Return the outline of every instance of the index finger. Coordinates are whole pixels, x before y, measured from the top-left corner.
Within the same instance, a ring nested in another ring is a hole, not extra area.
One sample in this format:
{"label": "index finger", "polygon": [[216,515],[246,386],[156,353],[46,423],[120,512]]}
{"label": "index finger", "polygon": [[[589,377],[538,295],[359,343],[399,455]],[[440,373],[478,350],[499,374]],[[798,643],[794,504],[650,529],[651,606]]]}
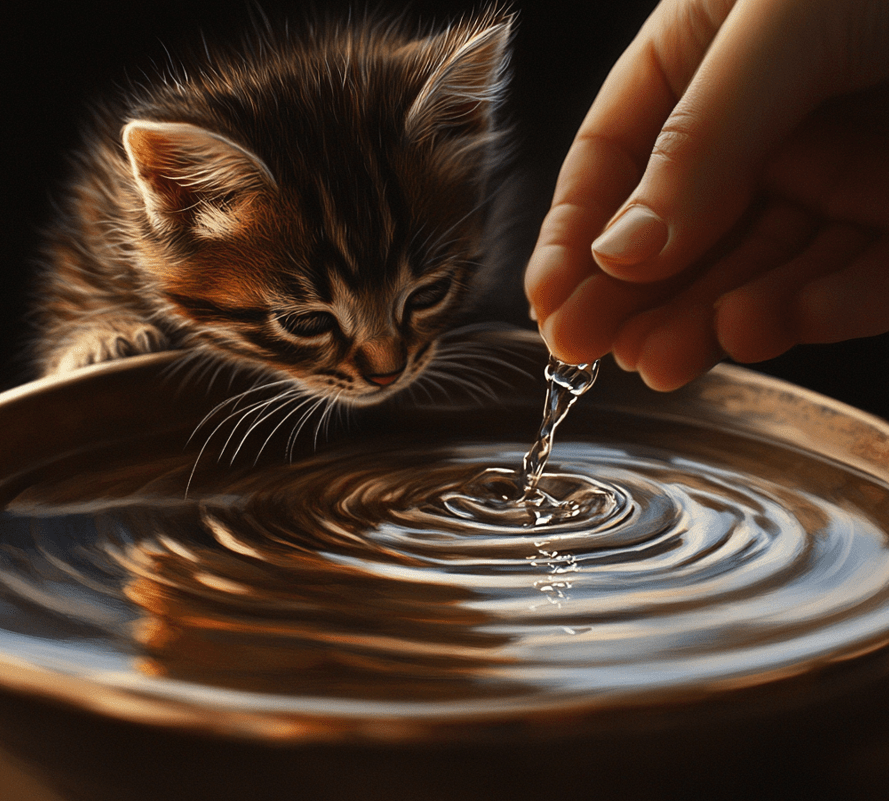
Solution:
{"label": "index finger", "polygon": [[590,253],[590,245],[639,182],[662,127],[697,68],[721,23],[734,4],[734,0],[665,0],[660,3],[608,75],[581,126],[563,164],[550,207],[525,274],[525,291],[541,322],[562,304],[581,281],[599,271]]}
{"label": "index finger", "polygon": [[607,141],[578,137],[572,145],[564,163],[557,186],[553,205],[543,221],[536,245],[525,272],[525,292],[540,322],[564,303],[578,284],[600,270],[593,259],[590,244],[613,213],[614,207],[622,201],[638,180],[636,167]]}

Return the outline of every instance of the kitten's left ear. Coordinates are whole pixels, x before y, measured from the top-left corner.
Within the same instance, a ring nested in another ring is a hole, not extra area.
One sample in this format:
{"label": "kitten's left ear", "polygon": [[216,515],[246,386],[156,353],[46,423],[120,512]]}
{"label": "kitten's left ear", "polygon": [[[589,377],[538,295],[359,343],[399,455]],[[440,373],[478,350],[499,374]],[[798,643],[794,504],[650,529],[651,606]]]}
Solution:
{"label": "kitten's left ear", "polygon": [[507,81],[507,69],[513,25],[513,16],[492,13],[467,23],[458,24],[426,44],[437,59],[437,65],[414,101],[407,115],[408,132],[418,140],[439,132],[454,135],[478,135],[490,130],[493,110],[503,95]]}
{"label": "kitten's left ear", "polygon": [[151,224],[158,232],[186,228],[204,237],[223,236],[238,223],[233,210],[247,202],[259,192],[275,184],[270,172],[258,157],[226,137],[194,124],[138,120],[127,123],[122,134],[123,144],[128,156],[136,186],[142,198]]}

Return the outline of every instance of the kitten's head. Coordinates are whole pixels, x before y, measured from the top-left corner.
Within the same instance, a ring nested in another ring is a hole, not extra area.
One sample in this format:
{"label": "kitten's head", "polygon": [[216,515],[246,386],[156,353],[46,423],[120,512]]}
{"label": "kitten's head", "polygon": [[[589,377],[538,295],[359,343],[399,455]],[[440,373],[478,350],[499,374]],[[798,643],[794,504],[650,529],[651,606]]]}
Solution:
{"label": "kitten's head", "polygon": [[123,133],[125,179],[132,191],[135,237],[148,293],[155,293],[168,323],[181,328],[190,344],[292,377],[311,392],[357,404],[376,403],[412,382],[433,358],[438,337],[459,319],[477,271],[488,181],[499,149],[495,110],[503,91],[511,18],[491,11],[427,37],[412,38],[392,27],[368,26],[314,33],[306,42],[266,41],[249,56],[217,58],[195,77],[169,83],[134,107]]}

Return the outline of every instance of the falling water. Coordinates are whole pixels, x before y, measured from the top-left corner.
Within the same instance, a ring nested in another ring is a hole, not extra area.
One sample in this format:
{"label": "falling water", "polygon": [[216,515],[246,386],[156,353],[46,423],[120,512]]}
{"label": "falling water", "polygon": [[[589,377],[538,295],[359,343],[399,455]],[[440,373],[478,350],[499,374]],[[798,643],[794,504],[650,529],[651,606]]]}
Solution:
{"label": "falling water", "polygon": [[618,503],[612,491],[589,476],[562,473],[548,474],[544,472],[554,445],[556,431],[577,399],[594,385],[600,363],[569,365],[551,355],[545,370],[546,392],[542,421],[535,440],[523,458],[521,471],[505,468],[486,468],[464,486],[443,496],[446,506],[454,515],[467,520],[495,520],[512,525],[547,526],[570,518],[589,519],[612,512]]}
{"label": "falling water", "polygon": [[535,441],[523,459],[521,480],[523,501],[532,503],[552,449],[556,430],[578,398],[593,386],[598,375],[599,361],[592,364],[569,365],[551,355],[545,371],[547,385],[543,419]]}

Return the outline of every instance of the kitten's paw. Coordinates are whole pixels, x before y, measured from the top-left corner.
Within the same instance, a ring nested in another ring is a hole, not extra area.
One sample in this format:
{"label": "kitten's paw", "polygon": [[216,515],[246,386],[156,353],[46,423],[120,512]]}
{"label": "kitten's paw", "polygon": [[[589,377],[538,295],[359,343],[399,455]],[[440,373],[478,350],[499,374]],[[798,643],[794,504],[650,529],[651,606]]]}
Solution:
{"label": "kitten's paw", "polygon": [[45,376],[62,373],[91,364],[118,359],[143,353],[161,351],[168,347],[168,340],[161,331],[152,325],[140,321],[128,319],[104,320],[97,324],[78,328],[52,353],[44,371]]}

